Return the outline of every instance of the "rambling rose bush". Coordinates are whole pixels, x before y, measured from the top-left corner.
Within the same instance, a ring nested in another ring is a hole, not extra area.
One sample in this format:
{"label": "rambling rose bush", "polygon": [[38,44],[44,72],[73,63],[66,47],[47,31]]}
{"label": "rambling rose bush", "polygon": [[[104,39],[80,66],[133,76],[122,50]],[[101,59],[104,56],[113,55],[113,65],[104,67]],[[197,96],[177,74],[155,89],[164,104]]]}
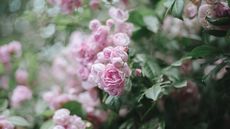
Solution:
{"label": "rambling rose bush", "polygon": [[145,0],[142,1],[114,0],[38,0],[31,1],[24,0],[2,0],[0,8],[0,129],[135,129],[230,129],[230,107],[228,103],[230,99],[230,79],[229,26],[230,16],[229,1],[225,0]]}

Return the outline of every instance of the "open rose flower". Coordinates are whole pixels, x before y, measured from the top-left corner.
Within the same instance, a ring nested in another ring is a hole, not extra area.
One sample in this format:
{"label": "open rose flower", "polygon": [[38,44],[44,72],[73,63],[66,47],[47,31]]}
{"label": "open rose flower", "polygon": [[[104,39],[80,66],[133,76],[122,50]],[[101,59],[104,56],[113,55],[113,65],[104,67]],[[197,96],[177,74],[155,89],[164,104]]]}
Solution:
{"label": "open rose flower", "polygon": [[110,16],[117,22],[123,22],[127,20],[129,16],[128,11],[126,11],[116,8],[112,7],[109,11]]}
{"label": "open rose flower", "polygon": [[117,46],[128,46],[130,42],[130,39],[128,35],[124,33],[116,33],[113,37],[113,43]]}
{"label": "open rose flower", "polygon": [[20,85],[21,86],[17,86],[14,90],[11,98],[11,103],[13,107],[17,107],[21,105],[20,104],[27,100],[30,100],[32,97],[32,92],[28,87]]}
{"label": "open rose flower", "polygon": [[108,93],[113,96],[116,96],[121,95],[122,92],[124,87],[125,81],[125,74],[121,71],[111,64],[108,64],[103,72],[100,80],[100,84],[99,87],[106,91]]}

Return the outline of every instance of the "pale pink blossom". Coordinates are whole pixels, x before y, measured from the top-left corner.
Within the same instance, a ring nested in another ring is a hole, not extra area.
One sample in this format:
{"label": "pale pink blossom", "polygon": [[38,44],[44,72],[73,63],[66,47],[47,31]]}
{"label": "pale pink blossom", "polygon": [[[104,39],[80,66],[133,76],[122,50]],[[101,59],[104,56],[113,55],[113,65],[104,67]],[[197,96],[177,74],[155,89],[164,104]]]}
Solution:
{"label": "pale pink blossom", "polygon": [[113,28],[111,27],[115,24],[113,19],[109,19],[106,21],[106,25],[110,28]]}
{"label": "pale pink blossom", "polygon": [[87,91],[82,93],[81,93],[78,95],[78,99],[77,99],[82,105],[86,111],[87,112],[93,112],[95,108],[95,107],[99,105],[99,98],[98,100],[97,96],[94,95]]}
{"label": "pale pink blossom", "polygon": [[117,23],[116,25],[115,32],[120,32],[128,34],[127,35],[131,36],[134,29],[134,27],[132,23],[125,22],[123,23]]}
{"label": "pale pink blossom", "polygon": [[129,11],[125,11],[118,8],[112,7],[111,9],[110,7],[109,14],[116,22],[126,22],[124,21],[128,20],[129,15],[128,12]]}
{"label": "pale pink blossom", "polygon": [[21,54],[21,43],[17,41],[11,41],[8,45],[8,50],[9,54],[14,54],[19,57]]}
{"label": "pale pink blossom", "polygon": [[95,31],[101,26],[101,22],[99,20],[95,19],[91,21],[90,21],[89,25],[89,29],[93,31]]}
{"label": "pale pink blossom", "polygon": [[126,51],[123,50],[125,50],[124,47],[122,47],[118,46],[114,48],[111,55],[112,58],[117,57],[119,57],[125,62],[129,61],[128,60],[128,55]]}
{"label": "pale pink blossom", "polygon": [[84,122],[81,118],[82,117],[76,116],[78,115],[74,115],[70,117],[69,122],[70,123],[67,127],[67,129],[85,129],[86,127],[85,123]]}
{"label": "pale pink blossom", "polygon": [[124,62],[121,57],[114,57],[113,59],[112,57],[111,63],[117,68],[121,68],[124,64]]}
{"label": "pale pink blossom", "polygon": [[56,126],[55,125],[53,129],[65,129],[63,126],[59,125]]}
{"label": "pale pink blossom", "polygon": [[0,116],[0,128],[3,129],[13,129],[16,127],[9,121],[8,121],[6,117],[1,115]]}
{"label": "pale pink blossom", "polygon": [[108,93],[113,96],[121,95],[122,92],[124,88],[125,80],[125,74],[121,71],[115,67],[111,64],[108,64],[102,74],[100,81],[99,87],[104,90]]}
{"label": "pale pink blossom", "polygon": [[84,66],[80,66],[79,71],[78,69],[79,76],[83,81],[87,80],[88,76],[89,76],[89,72],[90,72],[88,68]]}
{"label": "pale pink blossom", "polygon": [[96,63],[94,64],[93,64],[91,68],[91,72],[89,76],[91,76],[89,78],[90,82],[93,82],[98,83],[100,79],[100,77],[105,68],[105,65],[101,63]]}
{"label": "pale pink blossom", "polygon": [[82,4],[82,0],[49,0],[50,3],[55,5],[59,6],[64,13],[72,13],[74,10],[75,9],[81,6]]}
{"label": "pale pink blossom", "polygon": [[113,35],[113,43],[117,46],[128,46],[130,42],[130,40],[129,36],[125,33],[117,33]]}
{"label": "pale pink blossom", "polygon": [[71,100],[70,99],[70,98],[67,94],[61,93],[60,89],[54,89],[50,91],[44,93],[43,96],[42,96],[44,100],[48,103],[49,107],[53,109],[57,109],[59,108],[65,103]]}
{"label": "pale pink blossom", "polygon": [[125,64],[124,62],[122,69],[123,73],[124,71],[125,77],[127,77],[131,76],[131,70],[126,62]]}
{"label": "pale pink blossom", "polygon": [[142,75],[142,70],[140,69],[135,69],[135,75],[138,76],[138,77]]}
{"label": "pale pink blossom", "polygon": [[69,124],[70,115],[70,111],[66,109],[60,109],[56,111],[53,117],[53,120],[55,124],[65,126]]}
{"label": "pale pink blossom", "polygon": [[214,12],[216,17],[221,17],[230,16],[230,8],[228,7],[228,3],[224,2],[218,2],[214,5],[212,6],[214,6],[213,9]]}
{"label": "pale pink blossom", "polygon": [[185,7],[185,16],[189,18],[194,18],[197,14],[197,6],[192,3],[188,3]]}
{"label": "pale pink blossom", "polygon": [[28,87],[21,85],[20,85],[15,88],[11,97],[11,102],[12,106],[16,107],[20,106],[21,103],[27,100],[30,100],[32,97],[32,92]]}
{"label": "pale pink blossom", "polygon": [[91,0],[90,3],[90,7],[93,9],[98,9],[98,8],[100,4],[100,1],[102,0]]}
{"label": "pale pink blossom", "polygon": [[21,85],[26,85],[28,82],[28,72],[27,71],[22,69],[18,69],[16,72],[16,75],[15,75],[17,83]]}
{"label": "pale pink blossom", "polygon": [[99,43],[102,44],[105,42],[106,42],[107,39],[109,34],[109,28],[106,26],[102,26],[98,27],[98,28],[93,34],[94,40]]}

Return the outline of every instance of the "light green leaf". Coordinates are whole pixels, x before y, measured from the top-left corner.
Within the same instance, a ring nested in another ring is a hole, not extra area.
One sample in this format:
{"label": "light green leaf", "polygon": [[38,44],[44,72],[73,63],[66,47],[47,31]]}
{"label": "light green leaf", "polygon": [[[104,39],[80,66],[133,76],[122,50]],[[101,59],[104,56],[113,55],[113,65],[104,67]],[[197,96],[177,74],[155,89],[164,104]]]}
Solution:
{"label": "light green leaf", "polygon": [[175,88],[182,88],[187,86],[187,81],[182,81],[184,82],[180,82],[173,85]]}
{"label": "light green leaf", "polygon": [[189,57],[185,57],[177,61],[170,65],[173,66],[178,67],[182,65],[183,62],[187,60],[192,59],[192,57],[190,55]]}
{"label": "light green leaf", "polygon": [[155,101],[156,101],[162,91],[162,87],[161,89],[160,85],[155,85],[145,91],[145,95],[146,97]]}
{"label": "light green leaf", "polygon": [[64,108],[68,109],[71,113],[71,114],[75,114],[81,117],[85,117],[86,114],[80,103],[75,101],[70,101],[66,103],[63,105],[63,109]]}
{"label": "light green leaf", "polygon": [[41,125],[40,129],[53,129],[54,126],[54,122],[51,120],[45,122]]}
{"label": "light green leaf", "polygon": [[21,117],[17,116],[11,116],[13,117],[9,117],[8,120],[13,124],[17,126],[30,126],[29,122],[25,119]]}
{"label": "light green leaf", "polygon": [[0,99],[0,110],[1,112],[5,110],[6,109],[8,105],[8,101],[5,99]]}
{"label": "light green leaf", "polygon": [[219,53],[219,50],[215,47],[208,45],[201,45],[203,46],[199,46],[193,49],[193,50],[187,55],[192,57],[195,58],[208,56],[212,56],[215,55]]}
{"label": "light green leaf", "polygon": [[156,33],[158,32],[160,25],[160,23],[158,19],[156,18],[158,17],[150,16],[144,16],[143,20],[144,18],[144,22],[147,28],[148,29],[153,32]]}
{"label": "light green leaf", "polygon": [[175,1],[172,8],[172,15],[180,19],[182,19],[182,16],[184,8],[184,0],[175,0]]}

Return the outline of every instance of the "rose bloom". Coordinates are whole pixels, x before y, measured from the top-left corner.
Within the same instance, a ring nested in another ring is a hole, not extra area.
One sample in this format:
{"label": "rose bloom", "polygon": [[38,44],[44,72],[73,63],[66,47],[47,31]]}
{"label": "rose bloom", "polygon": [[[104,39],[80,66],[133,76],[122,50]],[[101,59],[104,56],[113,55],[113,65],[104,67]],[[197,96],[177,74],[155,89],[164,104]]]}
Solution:
{"label": "rose bloom", "polygon": [[9,121],[4,117],[6,116],[1,116],[0,114],[0,129],[14,129],[14,125]]}
{"label": "rose bloom", "polygon": [[113,37],[113,41],[116,46],[128,46],[130,42],[130,39],[126,33],[116,33]]}
{"label": "rose bloom", "polygon": [[121,71],[111,64],[108,64],[105,69],[102,73],[102,75],[100,79],[99,88],[103,89],[104,90],[108,93],[113,96],[116,96],[121,95],[122,92],[124,88],[125,82],[125,74]]}
{"label": "rose bloom", "polygon": [[109,14],[116,22],[123,22],[129,19],[128,18],[129,16],[128,11],[126,11],[116,8],[112,7],[111,9],[110,7]]}
{"label": "rose bloom", "polygon": [[76,116],[78,115],[74,115],[69,118],[69,123],[70,123],[67,127],[67,129],[85,129],[86,127],[85,123],[84,122],[81,118],[82,117]]}
{"label": "rose bloom", "polygon": [[56,111],[53,117],[53,119],[54,123],[60,125],[64,126],[69,124],[70,115],[70,111],[66,109],[60,109]]}
{"label": "rose bloom", "polygon": [[27,100],[30,100],[32,97],[32,92],[28,87],[21,85],[17,86],[14,90],[11,98],[11,102],[13,107],[16,107],[20,106],[21,103]]}

